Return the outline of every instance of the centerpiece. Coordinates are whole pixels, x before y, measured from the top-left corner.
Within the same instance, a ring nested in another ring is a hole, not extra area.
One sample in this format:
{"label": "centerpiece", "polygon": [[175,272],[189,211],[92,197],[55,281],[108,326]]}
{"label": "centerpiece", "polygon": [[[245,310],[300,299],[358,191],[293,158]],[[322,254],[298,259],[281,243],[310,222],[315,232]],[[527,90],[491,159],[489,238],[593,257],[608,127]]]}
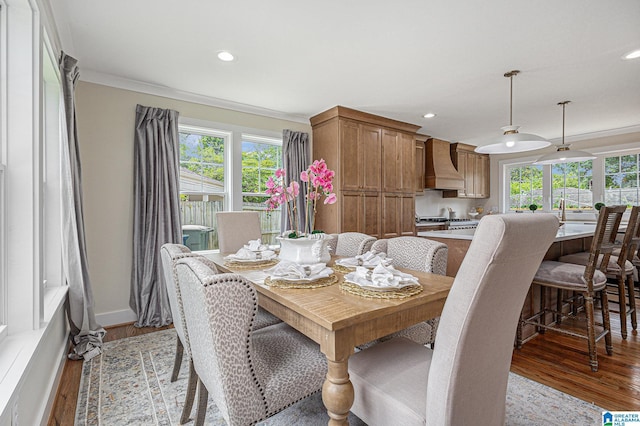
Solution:
{"label": "centerpiece", "polygon": [[323,204],[333,204],[338,200],[333,190],[333,179],[335,172],[327,167],[325,160],[316,160],[305,170],[300,173],[300,181],[304,183],[305,190],[304,203],[299,207],[298,197],[301,189],[301,184],[297,181],[285,182],[285,169],[277,169],[274,176],[269,177],[266,183],[266,192],[270,197],[266,202],[268,213],[283,206],[292,228],[276,239],[280,241],[280,251],[279,258],[302,264],[310,264],[330,261],[328,242],[331,237],[323,232],[314,229],[317,203],[324,197]]}

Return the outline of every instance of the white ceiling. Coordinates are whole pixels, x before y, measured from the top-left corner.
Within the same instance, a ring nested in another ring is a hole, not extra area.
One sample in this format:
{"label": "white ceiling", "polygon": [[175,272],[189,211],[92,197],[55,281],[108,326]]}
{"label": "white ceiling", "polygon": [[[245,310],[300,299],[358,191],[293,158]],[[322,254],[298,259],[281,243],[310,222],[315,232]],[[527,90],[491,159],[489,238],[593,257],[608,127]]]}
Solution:
{"label": "white ceiling", "polygon": [[[640,49],[640,0],[491,0],[487,1],[413,0],[325,0],[321,1],[207,0],[51,0],[63,49],[79,60],[81,77],[100,82],[132,80],[179,92],[270,110],[302,121],[337,104],[423,126],[420,132],[447,140],[483,145],[500,135],[500,127],[509,124],[509,80],[502,75],[515,68],[522,71],[513,81],[513,125],[521,125],[521,131],[557,140],[562,134],[562,111],[556,102],[572,100],[566,111],[566,137],[640,131],[640,59],[625,61],[620,58],[631,50]],[[230,64],[217,60],[216,53],[227,49],[238,58]],[[425,120],[421,115],[431,111],[438,114],[435,119]]]}

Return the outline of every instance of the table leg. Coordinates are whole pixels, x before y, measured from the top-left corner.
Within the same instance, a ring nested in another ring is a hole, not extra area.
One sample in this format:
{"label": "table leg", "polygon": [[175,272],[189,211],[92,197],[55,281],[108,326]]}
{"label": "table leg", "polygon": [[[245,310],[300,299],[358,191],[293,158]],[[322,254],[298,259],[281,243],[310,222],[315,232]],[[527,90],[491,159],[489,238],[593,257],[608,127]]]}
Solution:
{"label": "table leg", "polygon": [[348,368],[348,357],[337,361],[328,359],[328,369],[327,376],[322,388],[322,398],[328,414],[330,418],[328,424],[331,426],[348,425],[348,415],[351,407],[354,401],[354,389],[352,384],[349,379]]}

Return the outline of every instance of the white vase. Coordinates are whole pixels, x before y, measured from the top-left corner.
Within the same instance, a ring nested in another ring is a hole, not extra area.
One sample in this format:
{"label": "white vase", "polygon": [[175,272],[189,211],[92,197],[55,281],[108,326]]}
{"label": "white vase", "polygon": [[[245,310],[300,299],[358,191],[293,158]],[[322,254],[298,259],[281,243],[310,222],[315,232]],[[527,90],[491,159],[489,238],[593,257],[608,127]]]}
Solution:
{"label": "white vase", "polygon": [[313,234],[312,237],[291,238],[281,237],[276,238],[280,243],[279,259],[294,262],[300,264],[307,264],[326,263],[330,261],[331,257],[329,251],[328,243],[332,236],[325,234]]}

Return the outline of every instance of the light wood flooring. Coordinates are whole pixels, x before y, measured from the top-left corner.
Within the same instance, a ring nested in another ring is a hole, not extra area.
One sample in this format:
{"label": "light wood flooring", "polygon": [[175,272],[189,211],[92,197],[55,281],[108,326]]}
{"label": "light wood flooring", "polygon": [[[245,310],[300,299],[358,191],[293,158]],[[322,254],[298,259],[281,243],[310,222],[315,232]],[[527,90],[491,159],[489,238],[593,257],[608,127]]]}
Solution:
{"label": "light wood flooring", "polygon": [[[604,341],[598,342],[599,371],[594,373],[590,370],[585,340],[563,335],[549,331],[544,335],[537,336],[525,344],[521,350],[514,350],[511,371],[612,411],[640,411],[640,337],[637,331],[632,331],[629,324],[629,335],[626,341],[620,338],[620,323],[618,314],[611,313],[614,356],[605,355]],[[82,366],[82,362],[67,360],[48,425],[73,425],[75,411]],[[168,328],[137,328],[130,324],[109,328],[105,341],[109,341],[153,332]]]}

